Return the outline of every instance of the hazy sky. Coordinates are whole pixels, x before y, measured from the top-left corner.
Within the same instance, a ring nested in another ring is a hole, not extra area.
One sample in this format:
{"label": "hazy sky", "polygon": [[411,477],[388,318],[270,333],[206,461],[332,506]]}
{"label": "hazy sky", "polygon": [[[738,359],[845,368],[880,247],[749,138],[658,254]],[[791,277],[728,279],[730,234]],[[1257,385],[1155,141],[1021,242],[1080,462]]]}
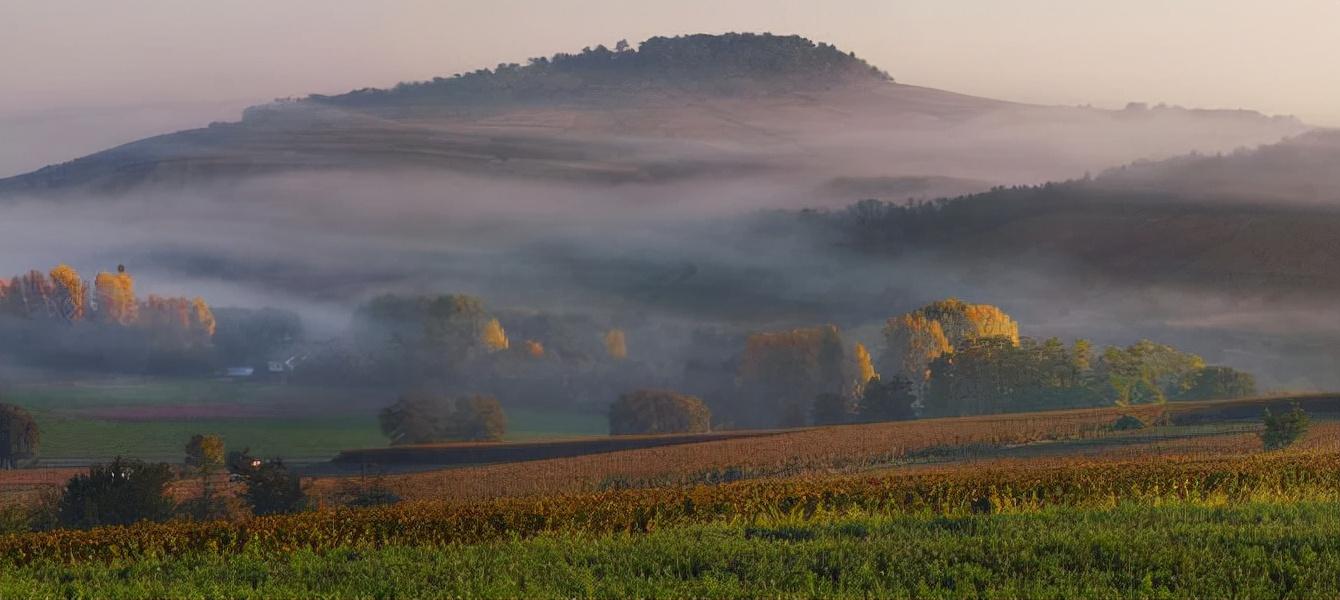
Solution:
{"label": "hazy sky", "polygon": [[[1131,100],[1205,107],[1243,107],[1299,116],[1315,124],[1340,125],[1339,0],[836,0],[800,2],[777,0],[473,0],[469,1],[361,0],[0,0],[0,176],[56,155],[218,118],[234,118],[242,105],[277,97],[395,84],[602,43],[692,32],[763,31],[800,34],[851,50],[890,72],[898,81],[1017,101],[1118,107]],[[13,140],[47,133],[55,143],[24,151]],[[105,118],[70,117],[69,108],[96,108]],[[107,120],[120,120],[100,131],[90,129]]]}

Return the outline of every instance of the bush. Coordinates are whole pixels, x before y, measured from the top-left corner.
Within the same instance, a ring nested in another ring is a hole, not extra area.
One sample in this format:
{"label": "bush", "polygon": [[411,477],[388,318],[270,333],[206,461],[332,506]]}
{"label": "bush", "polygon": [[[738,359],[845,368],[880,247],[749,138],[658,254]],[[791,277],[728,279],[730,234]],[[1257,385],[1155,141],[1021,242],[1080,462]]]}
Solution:
{"label": "bush", "polygon": [[306,495],[302,489],[300,477],[294,473],[278,458],[264,463],[258,467],[242,473],[245,485],[243,497],[251,507],[254,515],[266,515],[299,512],[306,507]]}
{"label": "bush", "polygon": [[609,417],[610,433],[614,435],[645,434],[693,433],[710,431],[711,413],[702,400],[697,397],[666,390],[638,390],[624,394],[610,406]]}
{"label": "bush", "polygon": [[1308,429],[1310,419],[1298,404],[1294,404],[1289,412],[1276,416],[1267,407],[1263,417],[1265,428],[1260,435],[1266,450],[1274,450],[1289,446],[1304,434]]}
{"label": "bush", "polygon": [[1145,428],[1147,424],[1139,418],[1132,415],[1124,415],[1119,418],[1111,425],[1111,429],[1115,431],[1121,431],[1136,430]]}
{"label": "bush", "polygon": [[152,464],[117,457],[110,464],[92,466],[87,475],[77,475],[68,482],[58,505],[58,520],[63,526],[83,528],[107,525],[126,525],[143,520],[162,521],[172,516],[173,503],[166,493],[166,487],[173,478],[172,469],[165,463]]}

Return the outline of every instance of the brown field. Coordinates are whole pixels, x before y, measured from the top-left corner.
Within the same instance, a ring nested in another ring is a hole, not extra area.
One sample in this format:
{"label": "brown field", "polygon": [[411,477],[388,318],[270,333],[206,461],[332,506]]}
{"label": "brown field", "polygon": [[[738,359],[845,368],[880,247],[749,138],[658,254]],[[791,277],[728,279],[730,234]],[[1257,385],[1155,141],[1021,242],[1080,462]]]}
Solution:
{"label": "brown field", "polygon": [[[1245,400],[936,419],[707,436],[641,436],[626,438],[630,444],[672,438],[673,445],[610,450],[608,444],[588,447],[579,442],[512,444],[455,444],[374,452],[382,461],[401,450],[435,453],[460,461],[465,457],[499,458],[480,454],[482,448],[517,448],[515,456],[503,462],[378,475],[376,468],[364,468],[362,475],[330,475],[335,469],[316,469],[306,483],[309,492],[326,504],[370,474],[403,498],[466,501],[510,497],[559,496],[614,489],[720,483],[731,480],[879,472],[884,477],[902,474],[952,472],[973,468],[1042,468],[1159,459],[1199,461],[1254,454],[1261,451],[1258,418],[1265,405],[1285,407],[1294,399],[1260,398]],[[1316,395],[1296,398],[1316,419],[1308,435],[1295,446],[1303,451],[1340,452],[1340,421],[1323,420],[1340,408],[1340,397]],[[80,469],[32,469],[0,473],[0,503],[38,499],[42,490],[56,488]],[[1109,425],[1124,413],[1164,425],[1133,431],[1111,431]],[[196,494],[200,483],[186,479],[173,484],[172,494],[182,500]],[[595,448],[595,453],[535,459],[556,448],[559,452]]]}

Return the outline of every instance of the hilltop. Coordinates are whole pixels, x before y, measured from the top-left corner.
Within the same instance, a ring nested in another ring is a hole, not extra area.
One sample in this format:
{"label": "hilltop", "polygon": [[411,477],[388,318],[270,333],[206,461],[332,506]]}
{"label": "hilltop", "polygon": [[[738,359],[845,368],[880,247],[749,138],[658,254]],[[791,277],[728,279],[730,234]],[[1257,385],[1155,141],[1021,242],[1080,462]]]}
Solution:
{"label": "hilltop", "polygon": [[852,189],[870,190],[889,200],[984,191],[993,184],[1043,183],[1135,160],[1165,158],[1194,150],[1214,152],[1275,141],[1308,129],[1295,119],[1242,111],[1196,110],[1168,107],[1120,110],[1026,105],[904,84],[849,52],[801,37],[763,34],[725,34],[651,38],[637,45],[605,46],[383,89],[362,89],[339,95],[282,100],[246,109],[240,121],[153,137],[0,181],[0,194],[36,193],[70,195],[125,193],[147,186],[180,189],[293,173],[332,172],[451,175],[581,184],[767,181],[791,191],[792,198],[774,198],[772,206],[846,202]]}

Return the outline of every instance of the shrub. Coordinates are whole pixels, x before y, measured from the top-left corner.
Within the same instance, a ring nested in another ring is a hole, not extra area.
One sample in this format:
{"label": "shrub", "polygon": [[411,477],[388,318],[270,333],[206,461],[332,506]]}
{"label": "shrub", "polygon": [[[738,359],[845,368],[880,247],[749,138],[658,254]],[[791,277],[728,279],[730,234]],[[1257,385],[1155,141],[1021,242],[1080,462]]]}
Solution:
{"label": "shrub", "polygon": [[1289,446],[1307,431],[1310,419],[1300,406],[1294,404],[1289,412],[1276,416],[1267,407],[1263,417],[1265,428],[1260,435],[1266,450],[1274,450]]}
{"label": "shrub", "polygon": [[86,475],[77,475],[68,482],[58,505],[58,519],[61,524],[68,527],[88,528],[105,525],[125,525],[144,520],[161,521],[171,517],[174,504],[166,493],[166,487],[173,478],[172,469],[165,463],[152,464],[117,457],[109,464],[94,465]]}
{"label": "shrub", "polygon": [[710,430],[711,413],[702,400],[697,397],[666,390],[637,390],[622,395],[610,408],[609,415],[610,433],[614,435],[688,433],[706,432]]}
{"label": "shrub", "polygon": [[260,466],[242,474],[245,485],[243,496],[256,515],[264,515],[299,512],[306,507],[306,495],[302,489],[300,477],[294,473],[278,458],[264,463]]}

